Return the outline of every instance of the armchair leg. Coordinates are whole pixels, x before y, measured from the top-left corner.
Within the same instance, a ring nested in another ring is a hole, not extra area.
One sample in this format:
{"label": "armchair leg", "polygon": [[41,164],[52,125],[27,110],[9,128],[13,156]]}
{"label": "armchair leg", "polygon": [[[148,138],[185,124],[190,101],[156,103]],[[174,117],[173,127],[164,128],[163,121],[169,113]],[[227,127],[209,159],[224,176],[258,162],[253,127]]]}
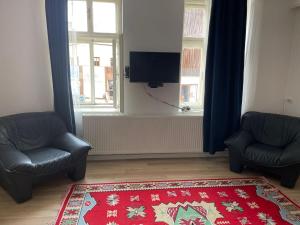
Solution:
{"label": "armchair leg", "polygon": [[281,178],[281,185],[288,188],[292,188],[296,185],[298,177],[299,177],[299,174],[295,173],[292,173],[288,175],[283,175]]}
{"label": "armchair leg", "polygon": [[76,166],[69,172],[68,173],[69,178],[73,180],[74,181],[78,181],[84,178],[85,177],[86,169],[86,157],[85,157],[81,160],[79,160],[80,162],[76,164]]}
{"label": "armchair leg", "polygon": [[241,173],[243,169],[244,165],[243,167],[243,164],[242,164],[236,160],[230,159],[230,170],[233,172],[237,173]]}

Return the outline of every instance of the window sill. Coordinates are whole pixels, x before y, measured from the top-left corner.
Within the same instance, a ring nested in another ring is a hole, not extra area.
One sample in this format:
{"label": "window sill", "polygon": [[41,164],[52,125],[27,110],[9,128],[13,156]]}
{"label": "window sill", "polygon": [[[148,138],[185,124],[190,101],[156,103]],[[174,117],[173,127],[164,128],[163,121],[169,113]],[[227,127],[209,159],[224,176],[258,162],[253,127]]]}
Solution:
{"label": "window sill", "polygon": [[203,117],[203,111],[191,111],[189,112],[179,112],[183,115],[188,116],[199,116]]}
{"label": "window sill", "polygon": [[80,107],[82,108],[77,108],[75,109],[75,113],[80,113],[84,115],[98,115],[106,114],[104,115],[117,114],[121,114],[119,110],[112,107]]}
{"label": "window sill", "polygon": [[180,110],[176,111],[178,112],[170,113],[162,113],[136,114],[132,113],[128,114],[120,112],[119,110],[111,107],[104,108],[82,107],[83,108],[79,108],[75,109],[75,113],[80,113],[85,116],[123,116],[142,117],[203,117],[203,111],[201,110],[195,110],[187,112],[183,112]]}
{"label": "window sill", "polygon": [[204,111],[200,109],[192,109],[191,111],[185,112],[184,112],[180,110],[178,110],[178,113],[179,115],[190,116],[188,115],[193,116],[202,116],[204,115]]}
{"label": "window sill", "polygon": [[147,118],[165,118],[176,117],[180,118],[189,117],[193,117],[202,118],[203,116],[202,114],[198,113],[183,113],[163,114],[165,113],[159,114],[128,114],[119,112],[103,113],[97,113],[89,112],[87,113],[83,113],[83,116],[91,116],[95,117],[100,116],[98,117],[105,116],[103,117],[107,116],[112,117],[110,116],[128,117]]}

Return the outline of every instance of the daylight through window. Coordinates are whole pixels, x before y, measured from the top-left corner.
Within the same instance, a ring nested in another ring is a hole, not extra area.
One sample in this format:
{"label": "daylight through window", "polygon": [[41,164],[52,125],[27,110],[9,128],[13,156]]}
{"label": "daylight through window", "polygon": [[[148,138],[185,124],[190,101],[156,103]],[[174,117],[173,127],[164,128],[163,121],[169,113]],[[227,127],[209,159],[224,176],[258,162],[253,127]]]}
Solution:
{"label": "daylight through window", "polygon": [[185,3],[184,21],[183,36],[183,42],[182,57],[181,68],[180,101],[181,106],[187,105],[191,106],[195,110],[203,110],[204,92],[204,76],[205,72],[206,50],[208,32],[209,10],[209,0],[186,0]]}
{"label": "daylight through window", "polygon": [[120,67],[119,56],[121,28],[120,25],[121,11],[120,7],[121,5],[119,0],[69,0],[68,5],[68,23],[70,34],[70,44],[69,42],[71,79],[73,95],[76,96],[74,100],[82,106],[109,107],[119,108]]}

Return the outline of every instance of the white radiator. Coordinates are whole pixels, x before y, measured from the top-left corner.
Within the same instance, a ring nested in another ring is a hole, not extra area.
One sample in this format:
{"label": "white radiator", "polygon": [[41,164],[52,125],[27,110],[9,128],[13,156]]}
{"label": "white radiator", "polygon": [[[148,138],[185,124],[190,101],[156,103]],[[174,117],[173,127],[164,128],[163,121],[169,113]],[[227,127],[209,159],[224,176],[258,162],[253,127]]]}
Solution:
{"label": "white radiator", "polygon": [[93,155],[115,155],[138,154],[143,154],[188,153],[202,153],[202,117],[198,116],[153,116],[149,117],[143,116],[113,115],[109,116],[93,115],[84,115],[83,120],[83,136],[91,143],[94,148],[90,154]]}

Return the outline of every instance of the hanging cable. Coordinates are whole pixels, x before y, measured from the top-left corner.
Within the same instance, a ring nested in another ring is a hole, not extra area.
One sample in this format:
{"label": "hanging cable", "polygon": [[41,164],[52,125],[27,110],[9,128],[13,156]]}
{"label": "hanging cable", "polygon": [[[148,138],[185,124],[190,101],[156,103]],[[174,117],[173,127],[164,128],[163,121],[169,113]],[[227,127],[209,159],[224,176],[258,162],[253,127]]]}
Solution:
{"label": "hanging cable", "polygon": [[147,89],[146,85],[142,86],[144,87],[144,90],[147,95],[151,98],[161,103],[169,106],[172,107],[179,109],[183,112],[187,112],[190,111],[191,108],[188,106],[180,107],[173,104],[169,103],[166,101],[162,100],[155,96],[147,90]]}

